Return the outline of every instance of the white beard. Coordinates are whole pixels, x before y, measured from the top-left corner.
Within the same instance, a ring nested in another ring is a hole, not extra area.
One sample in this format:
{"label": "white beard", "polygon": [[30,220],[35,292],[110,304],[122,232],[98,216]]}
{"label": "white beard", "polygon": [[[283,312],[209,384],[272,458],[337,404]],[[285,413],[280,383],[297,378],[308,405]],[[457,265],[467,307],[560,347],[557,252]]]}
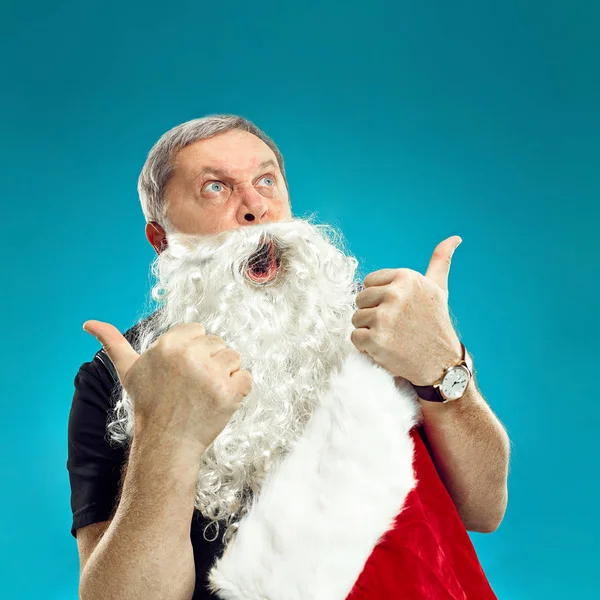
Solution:
{"label": "white beard", "polygon": [[[357,260],[343,251],[341,235],[330,226],[313,224],[306,220],[291,220],[242,228],[209,236],[170,233],[168,248],[155,258],[152,269],[157,281],[151,296],[162,304],[156,314],[144,323],[132,345],[140,353],[146,351],[153,341],[176,324],[194,322],[204,324],[207,333],[221,336],[227,345],[241,353],[242,369],[249,369],[253,378],[252,389],[228,424],[203,454],[199,468],[194,506],[216,526],[222,519],[228,526],[226,541],[259,492],[268,471],[281,462],[298,440],[328,387],[333,375],[339,371],[353,346],[350,337],[355,296],[361,283],[356,279]],[[281,263],[275,279],[267,284],[256,284],[245,276],[248,260],[264,239],[267,235],[281,250]],[[108,427],[109,438],[119,443],[130,442],[133,431],[133,407],[128,395],[123,389]]]}

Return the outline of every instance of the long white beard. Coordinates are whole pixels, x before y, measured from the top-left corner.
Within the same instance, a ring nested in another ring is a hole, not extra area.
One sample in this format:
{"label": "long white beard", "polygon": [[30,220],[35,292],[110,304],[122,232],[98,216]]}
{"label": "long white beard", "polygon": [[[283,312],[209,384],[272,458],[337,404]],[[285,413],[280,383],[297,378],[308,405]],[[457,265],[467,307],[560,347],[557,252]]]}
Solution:
{"label": "long white beard", "polygon": [[[306,220],[292,220],[246,227],[211,236],[169,235],[169,246],[155,260],[151,269],[157,280],[151,296],[162,305],[142,327],[133,345],[139,353],[146,351],[154,340],[178,323],[198,322],[204,325],[207,333],[221,336],[227,345],[241,353],[242,369],[249,369],[253,378],[252,389],[225,428],[203,454],[199,469],[195,500],[195,507],[217,527],[213,540],[218,536],[218,522],[224,520],[228,526],[225,541],[232,535],[239,520],[247,511],[254,495],[259,493],[266,474],[284,457],[299,438],[328,386],[333,374],[339,371],[351,347],[352,315],[356,308],[354,300],[360,284],[356,279],[357,260],[343,251],[341,234],[331,226],[313,224]],[[265,239],[265,235],[281,249],[281,263],[275,279],[265,284],[254,284],[245,274],[249,259]],[[133,431],[133,406],[128,394],[123,389],[108,427],[109,436],[118,443],[130,442]]]}

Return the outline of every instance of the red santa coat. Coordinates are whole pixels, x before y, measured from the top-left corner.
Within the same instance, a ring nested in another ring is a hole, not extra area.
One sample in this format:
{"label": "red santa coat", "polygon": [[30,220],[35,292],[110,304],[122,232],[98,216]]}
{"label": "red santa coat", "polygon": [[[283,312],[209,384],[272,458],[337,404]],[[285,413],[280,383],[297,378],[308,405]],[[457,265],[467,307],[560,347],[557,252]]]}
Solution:
{"label": "red santa coat", "polygon": [[341,369],[332,378],[331,383],[300,439],[265,481],[250,510],[240,522],[237,534],[214,564],[209,574],[210,589],[224,600],[482,600],[496,599],[485,577],[467,533],[419,435],[420,408],[414,390],[408,382],[398,381],[359,351],[351,350]]}
{"label": "red santa coat", "polygon": [[394,526],[374,549],[346,600],[407,600],[424,599],[447,600],[497,600],[481,566],[469,536],[446,489],[441,481],[421,436],[420,427],[414,427],[411,432],[415,447],[413,466],[417,482],[407,497],[402,510],[396,519]]}

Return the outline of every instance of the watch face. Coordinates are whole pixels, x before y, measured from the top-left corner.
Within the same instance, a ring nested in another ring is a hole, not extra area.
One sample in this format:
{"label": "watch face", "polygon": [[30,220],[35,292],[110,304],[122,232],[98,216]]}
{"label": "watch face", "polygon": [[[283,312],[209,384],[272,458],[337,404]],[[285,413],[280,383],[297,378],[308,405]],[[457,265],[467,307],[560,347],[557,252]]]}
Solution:
{"label": "watch face", "polygon": [[455,366],[447,372],[440,386],[440,389],[445,397],[450,400],[456,399],[462,396],[468,385],[469,379],[469,375],[466,369],[462,366]]}

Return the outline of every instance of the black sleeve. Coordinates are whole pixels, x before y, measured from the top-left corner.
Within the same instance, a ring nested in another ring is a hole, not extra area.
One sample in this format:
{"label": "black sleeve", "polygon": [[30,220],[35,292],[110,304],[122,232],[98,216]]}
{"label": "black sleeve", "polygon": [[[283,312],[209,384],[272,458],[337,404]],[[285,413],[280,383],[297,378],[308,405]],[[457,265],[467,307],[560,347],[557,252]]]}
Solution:
{"label": "black sleeve", "polygon": [[126,451],[124,447],[109,443],[106,433],[106,425],[109,411],[112,407],[112,396],[117,387],[114,383],[106,367],[96,355],[93,360],[82,364],[74,380],[75,390],[69,415],[68,430],[68,453],[67,468],[69,475],[71,491],[71,507],[73,515],[71,533],[75,538],[77,529],[96,522],[106,521],[112,517],[120,489],[121,472],[125,461]]}

